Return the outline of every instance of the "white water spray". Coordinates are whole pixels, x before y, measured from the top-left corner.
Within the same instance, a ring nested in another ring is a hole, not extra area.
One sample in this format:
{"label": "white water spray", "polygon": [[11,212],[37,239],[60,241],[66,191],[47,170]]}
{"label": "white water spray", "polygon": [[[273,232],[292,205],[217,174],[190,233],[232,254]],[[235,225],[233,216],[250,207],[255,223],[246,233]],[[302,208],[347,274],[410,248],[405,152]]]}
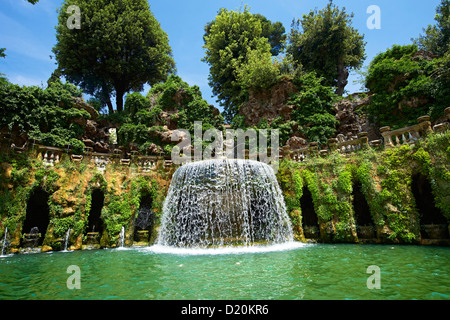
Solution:
{"label": "white water spray", "polygon": [[120,248],[124,248],[125,234],[125,230],[124,226],[122,226],[119,239],[119,246]]}
{"label": "white water spray", "polygon": [[7,227],[5,227],[5,231],[2,247],[1,256],[4,256],[5,249],[7,244],[7,231],[8,231]]}
{"label": "white water spray", "polygon": [[71,230],[69,227],[68,229],[65,236],[65,239],[64,250],[62,250],[66,252],[67,250],[69,240],[70,230]]}
{"label": "white water spray", "polygon": [[191,163],[182,166],[174,173],[164,205],[161,226],[157,245],[184,248],[205,248],[231,246],[249,247],[255,244],[281,244],[293,241],[293,234],[289,218],[287,214],[283,196],[272,168],[264,163],[250,160],[234,159],[224,159],[222,160],[210,160]]}

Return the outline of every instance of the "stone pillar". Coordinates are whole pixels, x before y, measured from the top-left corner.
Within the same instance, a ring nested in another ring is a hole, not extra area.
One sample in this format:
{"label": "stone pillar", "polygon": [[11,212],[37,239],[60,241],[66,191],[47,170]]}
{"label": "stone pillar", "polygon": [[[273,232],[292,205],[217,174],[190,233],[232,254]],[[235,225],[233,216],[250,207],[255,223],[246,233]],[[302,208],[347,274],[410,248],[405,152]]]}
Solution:
{"label": "stone pillar", "polygon": [[388,126],[385,126],[380,128],[380,131],[383,137],[384,141],[385,148],[386,147],[393,147],[393,143],[392,142],[390,134],[389,136],[389,131],[392,129]]}
{"label": "stone pillar", "polygon": [[39,154],[38,151],[38,146],[40,142],[38,139],[30,139],[30,144],[31,144],[29,148],[30,152],[30,154],[33,158],[37,158]]}
{"label": "stone pillar", "polygon": [[309,148],[311,156],[318,156],[319,152],[318,147],[318,143],[316,142],[310,142],[309,144]]}
{"label": "stone pillar", "polygon": [[283,158],[285,159],[289,159],[291,158],[290,155],[290,147],[286,145],[282,147]]}
{"label": "stone pillar", "polygon": [[421,128],[423,135],[427,135],[428,133],[433,132],[431,126],[430,117],[428,116],[420,116],[422,117],[418,117],[417,120],[421,126]]}
{"label": "stone pillar", "polygon": [[361,148],[363,149],[367,149],[369,147],[368,140],[368,132],[359,132],[358,135],[359,140],[360,138],[361,144]]}
{"label": "stone pillar", "polygon": [[442,123],[438,124],[433,127],[433,131],[436,133],[440,133],[446,131],[447,129],[448,124],[446,123]]}
{"label": "stone pillar", "polygon": [[326,149],[322,149],[322,151],[321,149],[319,153],[320,155],[320,156],[324,158],[325,157],[328,155],[328,150]]}
{"label": "stone pillar", "polygon": [[444,115],[446,116],[447,120],[449,120],[450,122],[450,107],[446,107],[448,108],[444,109]]}
{"label": "stone pillar", "polygon": [[332,138],[328,139],[328,147],[331,153],[332,152],[333,152],[337,150],[337,146],[338,140],[335,138]]}

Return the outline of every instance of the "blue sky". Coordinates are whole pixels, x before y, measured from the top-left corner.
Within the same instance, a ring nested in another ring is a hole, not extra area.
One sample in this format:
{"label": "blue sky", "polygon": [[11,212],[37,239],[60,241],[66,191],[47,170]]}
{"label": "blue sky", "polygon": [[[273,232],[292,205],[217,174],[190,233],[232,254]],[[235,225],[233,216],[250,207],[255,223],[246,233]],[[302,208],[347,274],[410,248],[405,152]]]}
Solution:
{"label": "blue sky", "polygon": [[[289,33],[292,19],[300,17],[314,8],[323,8],[329,0],[153,0],[149,0],[151,10],[169,38],[177,68],[178,75],[191,85],[199,85],[204,97],[211,104],[218,106],[208,84],[209,66],[200,60],[204,55],[203,43],[204,25],[215,17],[219,8],[238,9],[245,4],[250,5],[250,12],[262,14],[272,21],[280,21]],[[57,23],[57,9],[64,0],[41,0],[34,6],[23,0],[0,0],[0,48],[6,48],[6,58],[0,60],[0,73],[5,73],[10,82],[22,85],[44,85],[55,68],[55,61],[49,58],[56,40],[54,27]],[[335,0],[334,3],[354,13],[353,26],[365,35],[367,58],[364,65],[368,65],[375,56],[395,44],[411,44],[411,38],[417,37],[428,24],[434,24],[435,10],[440,0]],[[368,30],[366,22],[370,15],[366,12],[369,5],[378,5],[381,11],[381,29]],[[358,76],[352,72],[346,89],[350,92],[358,92],[361,84],[352,84]],[[143,93],[147,94],[149,87],[146,87]]]}

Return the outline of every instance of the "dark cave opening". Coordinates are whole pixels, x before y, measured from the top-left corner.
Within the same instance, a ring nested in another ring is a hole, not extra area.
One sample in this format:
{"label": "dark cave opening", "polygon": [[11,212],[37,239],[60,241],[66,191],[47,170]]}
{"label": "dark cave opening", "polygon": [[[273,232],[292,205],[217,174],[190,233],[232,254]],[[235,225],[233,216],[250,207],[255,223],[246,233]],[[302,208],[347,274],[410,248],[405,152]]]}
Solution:
{"label": "dark cave opening", "polygon": [[141,242],[145,242],[149,241],[149,237],[151,236],[154,224],[155,216],[152,210],[152,206],[153,202],[152,196],[149,194],[141,197],[140,205],[138,210],[138,214],[135,221],[134,237],[134,241]]}
{"label": "dark cave opening", "polygon": [[99,189],[94,189],[92,192],[91,206],[88,218],[88,227],[87,232],[98,232],[101,236],[103,229],[103,222],[101,218],[101,213],[104,203],[104,193]]}
{"label": "dark cave opening", "polygon": [[419,213],[419,217],[421,228],[421,235],[423,238],[436,239],[450,238],[449,235],[448,224],[447,220],[442,213],[439,208],[436,207],[432,190],[432,186],[428,180],[424,175],[419,173],[413,176],[412,181],[412,192],[415,199],[417,209]]}
{"label": "dark cave opening", "polygon": [[376,238],[375,227],[370,211],[370,208],[364,195],[362,191],[362,186],[360,182],[353,183],[353,190],[352,194],[353,198],[353,203],[354,215],[356,222],[357,229],[357,233],[359,238]]}
{"label": "dark cave opening", "polygon": [[300,199],[300,204],[302,215],[302,226],[305,238],[316,239],[320,237],[320,233],[318,219],[317,215],[314,209],[313,199],[311,193],[307,187],[304,187],[302,196]]}

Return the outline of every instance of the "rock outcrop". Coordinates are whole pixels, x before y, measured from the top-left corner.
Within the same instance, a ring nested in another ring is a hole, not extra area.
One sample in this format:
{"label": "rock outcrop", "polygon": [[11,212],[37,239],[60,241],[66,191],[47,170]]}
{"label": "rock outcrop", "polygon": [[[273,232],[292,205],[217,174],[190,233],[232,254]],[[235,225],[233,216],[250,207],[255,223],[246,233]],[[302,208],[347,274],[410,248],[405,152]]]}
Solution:
{"label": "rock outcrop", "polygon": [[249,100],[241,106],[239,113],[245,117],[245,124],[248,126],[258,125],[259,121],[263,118],[267,119],[269,123],[280,116],[282,116],[286,121],[290,120],[290,116],[294,107],[287,104],[288,96],[296,90],[295,86],[292,82],[286,80],[276,84],[269,89],[260,91],[253,90],[249,90]]}
{"label": "rock outcrop", "polygon": [[375,140],[380,138],[381,136],[378,129],[374,124],[369,122],[367,115],[363,112],[359,112],[359,109],[369,104],[370,102],[370,95],[359,99],[360,93],[355,93],[349,98],[341,100],[333,105],[336,113],[335,119],[339,121],[339,125],[336,129],[336,135],[343,135],[347,140],[358,139],[357,133],[362,132],[368,132],[368,136],[369,140]]}

